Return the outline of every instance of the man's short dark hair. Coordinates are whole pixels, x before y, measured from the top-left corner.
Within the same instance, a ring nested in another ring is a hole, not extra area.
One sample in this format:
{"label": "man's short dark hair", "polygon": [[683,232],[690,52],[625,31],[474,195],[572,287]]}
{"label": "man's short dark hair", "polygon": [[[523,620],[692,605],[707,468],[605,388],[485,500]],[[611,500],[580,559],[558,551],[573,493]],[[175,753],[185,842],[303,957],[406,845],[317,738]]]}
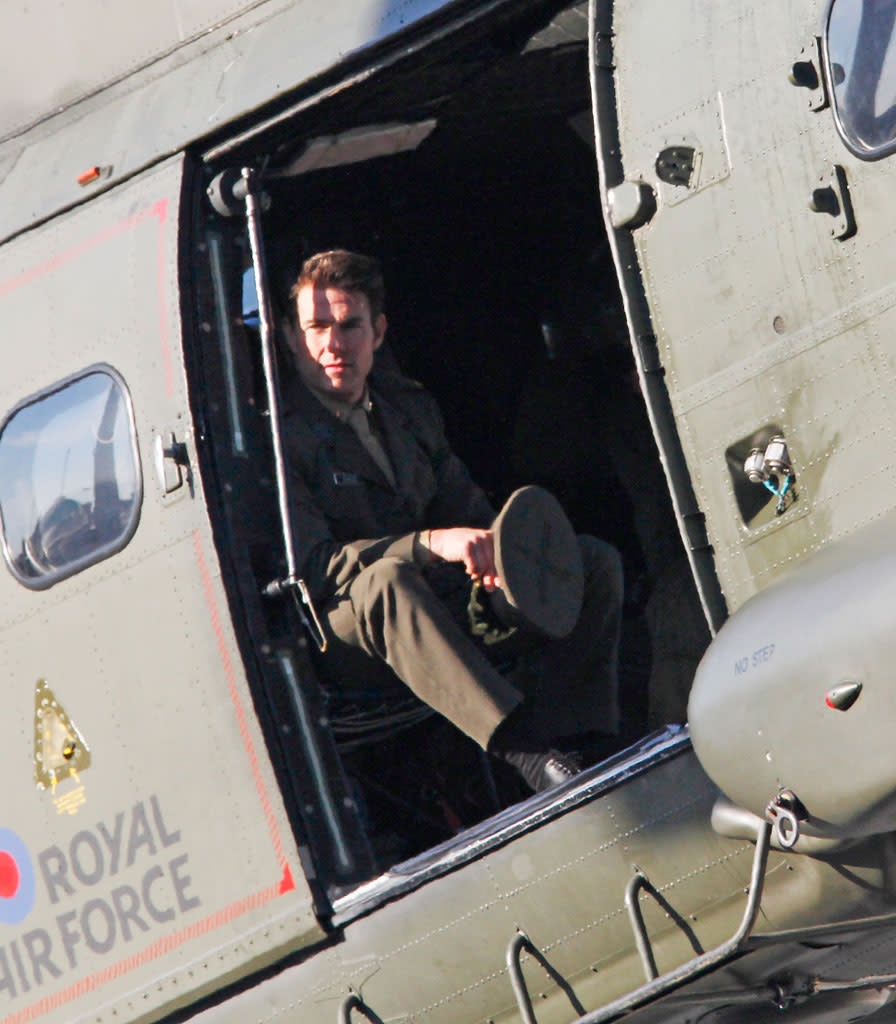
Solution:
{"label": "man's short dark hair", "polygon": [[373,322],[384,310],[384,281],[380,265],[374,258],[358,253],[340,249],[336,249],[318,253],[308,258],[303,264],[298,278],[290,293],[294,303],[301,289],[307,285],[320,288],[332,287],[362,293],[367,297]]}

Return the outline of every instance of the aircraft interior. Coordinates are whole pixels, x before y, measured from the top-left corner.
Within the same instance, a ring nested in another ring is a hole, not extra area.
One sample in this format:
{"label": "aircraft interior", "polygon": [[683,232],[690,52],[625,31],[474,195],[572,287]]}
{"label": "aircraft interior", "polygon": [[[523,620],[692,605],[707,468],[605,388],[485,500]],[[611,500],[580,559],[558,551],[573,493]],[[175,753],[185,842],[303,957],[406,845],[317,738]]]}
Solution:
{"label": "aircraft interior", "polygon": [[[441,405],[449,439],[497,508],[518,485],[539,483],[557,495],[576,529],[608,539],[623,555],[627,590],[620,666],[625,742],[667,723],[685,721],[688,686],[709,635],[684,552],[638,382],[600,206],[590,103],[585,5],[549,4],[433,45],[286,119],[227,157],[262,167],[266,208],[261,218],[274,314],[282,315],[290,286],[304,257],[325,248],[345,247],[375,255],[386,275],[387,357],[431,390]],[[385,704],[358,679],[336,688],[323,683],[315,713],[324,724],[327,772],[340,772],[369,844],[368,874],[382,870],[446,840],[528,794],[511,769],[487,758],[475,745],[412,698]],[[219,529],[229,548],[248,627],[243,641],[265,671],[269,652],[292,637],[302,677],[323,680],[326,670],[287,604],[257,599],[281,552],[264,416],[246,421],[251,458],[236,458],[232,421],[220,396],[226,393],[220,306],[224,290],[245,326],[232,351],[239,402],[255,410],[265,407],[252,298],[241,290],[251,261],[242,218],[217,218],[197,191],[196,230],[219,262],[199,281],[196,320],[213,326],[196,332],[206,397],[197,396],[215,453],[208,477],[219,481],[222,513]],[[270,740],[287,775],[290,743],[300,742],[283,723],[291,714],[273,685],[260,689],[257,704],[267,704]],[[308,805],[298,780],[296,803]]]}

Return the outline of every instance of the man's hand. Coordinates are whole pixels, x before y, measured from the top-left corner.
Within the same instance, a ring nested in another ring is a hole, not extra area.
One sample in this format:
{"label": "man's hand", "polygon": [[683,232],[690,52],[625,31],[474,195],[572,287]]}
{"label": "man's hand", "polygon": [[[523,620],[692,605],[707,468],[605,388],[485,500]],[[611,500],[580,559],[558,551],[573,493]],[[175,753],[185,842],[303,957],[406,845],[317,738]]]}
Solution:
{"label": "man's hand", "polygon": [[481,580],[487,591],[492,591],[501,585],[495,564],[493,535],[491,530],[461,527],[456,528],[434,529],[429,532],[429,544],[433,554],[449,562],[463,562],[466,571],[471,578]]}

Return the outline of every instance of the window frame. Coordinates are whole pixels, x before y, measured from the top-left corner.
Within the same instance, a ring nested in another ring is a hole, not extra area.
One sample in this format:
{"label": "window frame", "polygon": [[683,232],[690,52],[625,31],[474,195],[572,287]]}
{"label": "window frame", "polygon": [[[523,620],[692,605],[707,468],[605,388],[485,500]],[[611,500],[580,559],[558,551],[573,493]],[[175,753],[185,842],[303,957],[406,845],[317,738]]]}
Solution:
{"label": "window frame", "polygon": [[837,133],[850,153],[863,161],[870,162],[880,160],[896,152],[896,127],[891,139],[879,145],[872,147],[860,144],[854,134],[848,127],[841,114],[838,102],[829,46],[829,37],[831,18],[835,5],[842,0],[829,0],[824,18],[821,38],[822,70],[833,119]]}
{"label": "window frame", "polygon": [[144,494],[142,465],[140,457],[133,403],[130,391],[122,375],[109,364],[100,362],[77,371],[19,401],[0,421],[0,446],[5,432],[18,413],[45,400],[84,379],[95,374],[104,374],[118,387],[129,429],[129,446],[135,469],[134,493],[130,515],[124,529],[115,539],[99,545],[88,553],[52,571],[36,577],[25,577],[17,568],[9,547],[2,506],[0,501],[0,544],[6,564],[15,580],[29,590],[42,591],[121,551],[130,542],[139,524]]}

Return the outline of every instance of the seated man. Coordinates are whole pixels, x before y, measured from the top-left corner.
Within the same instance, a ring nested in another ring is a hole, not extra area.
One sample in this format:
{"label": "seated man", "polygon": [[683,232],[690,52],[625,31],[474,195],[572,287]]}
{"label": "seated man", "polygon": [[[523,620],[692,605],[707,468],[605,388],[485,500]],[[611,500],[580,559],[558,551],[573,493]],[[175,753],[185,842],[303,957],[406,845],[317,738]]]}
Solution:
{"label": "seated man", "polygon": [[[374,354],[383,342],[386,326],[382,274],[373,259],[336,249],[306,260],[293,291],[298,320],[289,337],[298,375],[284,383],[283,441],[290,478],[293,529],[297,562],[319,614],[329,646],[323,657],[328,675],[348,680],[371,677],[376,663],[385,663],[404,685],[488,751],[514,766],[536,792],[564,782],[580,769],[571,752],[582,748],[586,739],[617,732],[616,653],[622,597],[622,570],[614,548],[592,537],[579,537],[584,571],[584,597],[576,623],[562,639],[511,636],[491,645],[471,631],[468,607],[472,580],[488,594],[503,585],[496,568],[492,505],[447,444],[438,407],[419,384],[400,375],[374,368]],[[497,670],[510,659],[515,666],[509,675]]]}

